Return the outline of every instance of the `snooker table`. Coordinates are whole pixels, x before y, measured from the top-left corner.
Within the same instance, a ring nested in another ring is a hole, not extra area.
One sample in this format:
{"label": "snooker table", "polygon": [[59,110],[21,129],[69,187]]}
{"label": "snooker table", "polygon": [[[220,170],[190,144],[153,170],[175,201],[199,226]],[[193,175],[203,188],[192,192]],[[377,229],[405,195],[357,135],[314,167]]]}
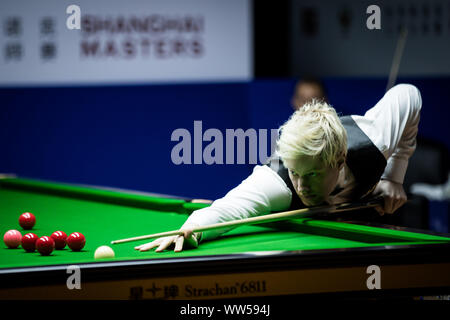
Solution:
{"label": "snooker table", "polygon": [[[394,295],[413,297],[450,294],[450,235],[379,225],[360,224],[353,222],[306,218],[271,224],[237,227],[216,240],[202,243],[199,248],[180,252],[166,251],[162,253],[135,251],[133,247],[149,240],[110,245],[113,240],[177,229],[192,211],[207,206],[183,198],[114,189],[11,177],[0,178],[0,230],[2,235],[9,229],[18,229],[23,234],[33,232],[39,236],[48,235],[57,230],[84,233],[87,245],[79,253],[67,249],[54,251],[50,256],[41,256],[38,252],[28,253],[21,248],[10,249],[2,242],[0,250],[0,299],[185,299],[219,299],[254,297],[307,296],[327,295],[338,296],[376,297]],[[18,223],[18,216],[26,210],[35,214],[37,222],[32,230],[22,230]],[[108,245],[115,250],[115,258],[94,260],[94,250],[101,245]],[[369,266],[379,266],[379,287],[368,289]],[[72,265],[78,268],[81,288],[68,288],[67,283],[73,272]]]}

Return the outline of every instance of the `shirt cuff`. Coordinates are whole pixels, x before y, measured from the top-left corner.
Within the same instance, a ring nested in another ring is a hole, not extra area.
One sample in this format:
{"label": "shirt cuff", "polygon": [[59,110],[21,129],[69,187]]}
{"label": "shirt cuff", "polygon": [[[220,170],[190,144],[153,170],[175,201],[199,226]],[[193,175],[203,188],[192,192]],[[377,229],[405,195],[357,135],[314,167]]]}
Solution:
{"label": "shirt cuff", "polygon": [[390,157],[387,162],[387,164],[384,172],[381,178],[382,179],[392,181],[398,183],[403,184],[404,179],[408,165],[408,160]]}
{"label": "shirt cuff", "polygon": [[[188,218],[180,229],[191,228],[193,229],[199,227],[201,226],[195,223],[191,223]],[[202,232],[194,232],[193,235],[196,239],[198,243],[200,243],[202,236]]]}
{"label": "shirt cuff", "polygon": [[[207,207],[195,211],[189,216],[184,225],[195,225],[199,227],[207,226],[222,222],[216,220],[215,217],[216,212],[216,208]],[[225,228],[214,229],[200,232],[196,235],[199,241],[199,243],[208,240],[216,239],[223,234],[233,229],[233,227],[223,227]]]}
{"label": "shirt cuff", "polygon": [[[183,225],[183,227],[186,226],[198,226],[209,225],[207,224],[212,222],[207,221],[208,216],[207,213],[209,207],[204,208],[193,211]],[[201,215],[205,212],[204,216]]]}

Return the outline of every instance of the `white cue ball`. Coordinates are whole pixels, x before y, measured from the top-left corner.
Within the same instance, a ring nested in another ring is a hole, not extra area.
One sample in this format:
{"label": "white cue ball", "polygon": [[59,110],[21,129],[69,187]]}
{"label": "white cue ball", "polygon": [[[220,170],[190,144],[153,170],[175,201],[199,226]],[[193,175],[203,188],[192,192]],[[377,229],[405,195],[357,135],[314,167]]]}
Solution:
{"label": "white cue ball", "polygon": [[110,258],[114,258],[115,254],[113,250],[113,249],[108,246],[101,246],[97,248],[94,254],[94,258],[97,259]]}

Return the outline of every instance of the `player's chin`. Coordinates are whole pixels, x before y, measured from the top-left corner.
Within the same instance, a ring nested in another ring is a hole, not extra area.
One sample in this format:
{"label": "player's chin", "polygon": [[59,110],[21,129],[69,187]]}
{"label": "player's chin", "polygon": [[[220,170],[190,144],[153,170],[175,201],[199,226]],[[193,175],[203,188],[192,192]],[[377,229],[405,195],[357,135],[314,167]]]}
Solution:
{"label": "player's chin", "polygon": [[323,197],[317,196],[306,197],[304,196],[300,196],[301,199],[303,203],[304,204],[309,207],[310,206],[316,206],[320,205],[324,203],[324,201]]}

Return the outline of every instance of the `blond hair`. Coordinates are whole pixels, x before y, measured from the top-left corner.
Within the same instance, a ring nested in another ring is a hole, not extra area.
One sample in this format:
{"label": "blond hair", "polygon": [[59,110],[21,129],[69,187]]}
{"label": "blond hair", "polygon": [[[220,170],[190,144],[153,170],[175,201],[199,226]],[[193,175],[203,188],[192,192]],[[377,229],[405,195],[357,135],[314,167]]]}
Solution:
{"label": "blond hair", "polygon": [[325,102],[314,99],[295,112],[291,116],[279,129],[280,135],[277,141],[277,153],[282,159],[291,160],[295,160],[304,155],[316,157],[319,156],[325,164],[331,167],[337,167],[339,161],[347,152],[347,134],[334,108]]}

